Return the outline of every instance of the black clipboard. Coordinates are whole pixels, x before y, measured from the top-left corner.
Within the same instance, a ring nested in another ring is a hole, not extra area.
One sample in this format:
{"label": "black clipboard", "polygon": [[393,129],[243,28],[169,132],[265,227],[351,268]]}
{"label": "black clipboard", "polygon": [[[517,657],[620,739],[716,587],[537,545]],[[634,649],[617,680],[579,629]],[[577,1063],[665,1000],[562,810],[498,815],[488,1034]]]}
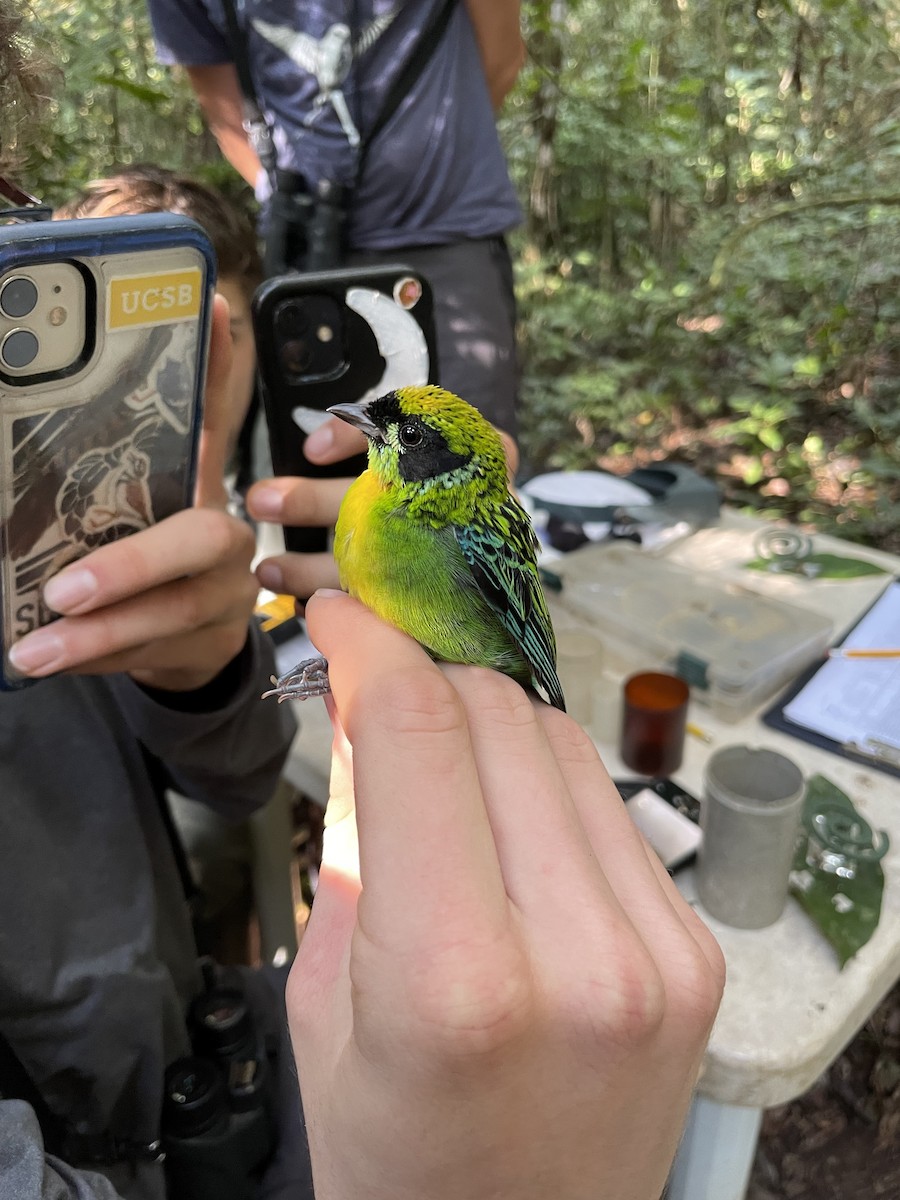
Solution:
{"label": "black clipboard", "polygon": [[[786,690],[773,705],[760,716],[761,722],[769,727],[851,761],[900,779],[900,766],[873,755],[864,754],[856,748],[840,742],[792,721],[784,714],[784,709],[829,660],[825,658],[809,666]],[[838,645],[842,644],[846,638],[890,588],[900,582],[896,577],[891,577],[872,603],[845,632]]]}

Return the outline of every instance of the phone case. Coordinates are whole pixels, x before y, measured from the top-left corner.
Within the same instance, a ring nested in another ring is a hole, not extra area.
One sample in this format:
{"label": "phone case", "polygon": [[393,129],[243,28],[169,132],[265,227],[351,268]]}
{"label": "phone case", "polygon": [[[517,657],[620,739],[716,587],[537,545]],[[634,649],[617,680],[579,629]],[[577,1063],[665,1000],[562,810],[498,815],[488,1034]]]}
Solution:
{"label": "phone case", "polygon": [[[0,227],[0,579],[3,650],[0,689],[26,684],[6,659],[13,642],[54,618],[42,601],[42,586],[51,575],[93,549],[159,521],[191,503],[202,414],[202,398],[215,271],[214,252],[204,232],[193,220],[172,214],[150,214],[133,217],[93,218]],[[80,350],[67,365],[23,375],[20,360],[31,339],[52,354],[73,322],[78,322]],[[41,299],[33,317],[21,315],[21,297],[34,291]],[[64,300],[47,311],[47,289]]]}
{"label": "phone case", "polygon": [[[280,276],[262,283],[253,300],[253,320],[257,344],[260,382],[275,473],[315,477],[341,477],[358,474],[367,465],[364,455],[325,466],[310,463],[303,454],[303,443],[330,405],[379,396],[397,387],[438,382],[432,292],[425,277],[403,263],[362,268],[342,268],[326,272]],[[286,548],[297,552],[326,550],[328,530],[285,527]],[[300,305],[312,305],[310,323],[302,329],[285,329],[285,319]],[[285,353],[292,343],[309,357],[290,359]],[[324,328],[329,333],[326,342],[317,338]]]}

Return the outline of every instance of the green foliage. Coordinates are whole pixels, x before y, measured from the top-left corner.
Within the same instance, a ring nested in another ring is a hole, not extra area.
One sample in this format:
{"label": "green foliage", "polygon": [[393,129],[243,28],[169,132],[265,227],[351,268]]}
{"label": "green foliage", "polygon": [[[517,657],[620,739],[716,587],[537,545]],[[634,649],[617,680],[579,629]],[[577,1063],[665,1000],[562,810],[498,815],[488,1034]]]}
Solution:
{"label": "green foliage", "polygon": [[44,75],[42,92],[49,97],[49,109],[21,133],[17,150],[18,172],[31,191],[52,203],[61,203],[88,180],[107,174],[116,166],[149,161],[207,176],[206,164],[218,155],[214,142],[203,127],[196,103],[185,80],[156,63],[145,0],[81,0],[74,5],[62,0],[31,0],[31,18],[26,26]]}
{"label": "green foliage", "polygon": [[[900,406],[897,401],[900,354],[900,128],[894,115],[900,86],[900,23],[894,6],[881,0],[786,0],[757,8],[711,0],[617,5],[608,0],[569,6],[533,0],[525,11],[539,32],[538,47],[504,115],[502,127],[514,172],[531,207],[527,236],[520,245],[520,296],[525,364],[523,447],[535,467],[607,465],[674,455],[716,472],[730,499],[900,550]],[[546,62],[558,61],[552,142],[547,140]],[[540,207],[532,206],[537,161],[540,165]],[[549,36],[557,40],[556,60],[546,47]]]}
{"label": "green foliage", "polygon": [[[527,219],[516,240],[523,353],[523,450],[532,467],[604,465],[615,468],[659,457],[680,457],[718,478],[729,499],[900,550],[900,126],[900,15],[893,0],[769,0],[750,6],[730,0],[523,0],[529,60],[501,116],[501,132]],[[146,160],[187,169],[238,194],[242,190],[206,132],[184,79],[156,64],[144,0],[31,0],[26,34],[43,54],[51,111],[28,116],[13,147],[26,188],[55,202],[118,163]],[[0,151],[8,150],[8,123],[0,132]]]}
{"label": "green foliage", "polygon": [[[834,949],[841,968],[868,942],[877,928],[881,914],[884,885],[884,877],[879,858],[887,848],[887,834],[873,832],[847,795],[824,776],[818,774],[810,777],[804,802],[803,825],[796,849],[791,880],[791,892]],[[816,815],[827,815],[830,824],[839,830],[863,852],[853,862],[854,876],[850,879],[821,867],[813,847],[817,840],[814,823]]]}
{"label": "green foliage", "polygon": [[[814,553],[805,558],[797,567],[796,572],[809,578],[824,579],[852,579],[888,573],[885,569],[865,560],[827,553]],[[770,571],[773,566],[772,560],[758,558],[744,564],[749,569],[765,572]]]}

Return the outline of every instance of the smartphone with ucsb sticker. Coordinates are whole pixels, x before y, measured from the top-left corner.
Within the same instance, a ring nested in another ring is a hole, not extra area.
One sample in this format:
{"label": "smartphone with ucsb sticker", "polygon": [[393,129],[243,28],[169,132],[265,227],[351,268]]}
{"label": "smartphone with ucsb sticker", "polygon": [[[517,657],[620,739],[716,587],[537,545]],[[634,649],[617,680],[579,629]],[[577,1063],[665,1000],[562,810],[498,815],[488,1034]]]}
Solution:
{"label": "smartphone with ucsb sticker", "polygon": [[8,662],[8,651],[19,638],[55,618],[43,602],[43,584],[63,567],[100,546],[136,532],[191,504],[193,497],[215,273],[214,251],[197,223],[172,213],[0,225],[0,611],[3,647],[0,688],[14,688],[26,682]]}
{"label": "smartphone with ucsb sticker", "polygon": [[[327,466],[311,463],[303,453],[305,438],[326,419],[328,406],[377,397],[399,387],[439,382],[432,294],[427,280],[410,266],[388,264],[283,275],[265,281],[256,292],[252,307],[261,387],[274,470],[277,474],[316,477],[344,477],[358,474],[367,465],[363,454]],[[290,551],[321,551],[327,548],[328,530],[318,528],[285,527],[285,544]]]}

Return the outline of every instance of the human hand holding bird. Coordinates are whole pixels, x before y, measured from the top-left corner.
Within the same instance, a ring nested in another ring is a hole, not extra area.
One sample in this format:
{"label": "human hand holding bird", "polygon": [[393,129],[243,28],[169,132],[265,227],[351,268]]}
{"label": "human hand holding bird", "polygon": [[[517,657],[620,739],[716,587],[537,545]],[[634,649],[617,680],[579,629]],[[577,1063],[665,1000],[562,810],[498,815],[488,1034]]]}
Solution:
{"label": "human hand holding bird", "polygon": [[[334,550],[342,586],[379,616],[412,636],[437,660],[491,667],[538,691],[557,708],[565,709],[556,667],[555,639],[536,564],[537,543],[529,518],[509,491],[504,445],[498,432],[468,403],[439,387],[402,388],[370,402],[338,405],[329,410],[363,432],[369,440],[369,467],[347,490],[337,523]],[[274,682],[278,700],[323,694],[329,690],[324,660],[313,658]]]}
{"label": "human hand holding bird", "polygon": [[493,671],[432,664],[420,647],[345,594],[317,594],[309,603],[310,634],[331,660],[335,738],[322,861],[312,915],[291,972],[286,1004],[303,1096],[317,1200],[468,1200],[490,1196],[530,1200],[627,1200],[660,1196],[680,1136],[725,978],[721,951],[634,826],[588,735],[568,718]]}

